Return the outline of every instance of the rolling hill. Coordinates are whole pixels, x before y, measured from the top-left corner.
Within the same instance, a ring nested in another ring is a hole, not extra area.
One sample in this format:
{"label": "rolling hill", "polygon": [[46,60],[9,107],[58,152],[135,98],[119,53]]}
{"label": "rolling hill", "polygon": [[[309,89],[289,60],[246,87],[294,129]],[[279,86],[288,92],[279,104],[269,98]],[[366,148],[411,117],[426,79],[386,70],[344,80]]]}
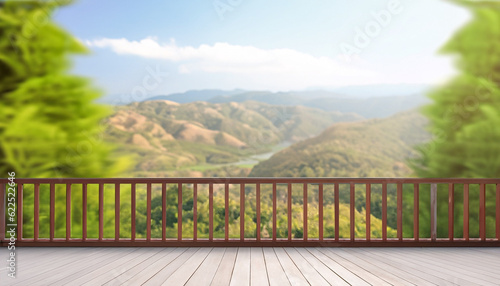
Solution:
{"label": "rolling hill", "polygon": [[358,122],[342,123],[335,124],[317,136],[295,144],[275,154],[271,158],[256,165],[248,176],[259,177],[396,177],[408,176],[410,171],[405,161],[416,153],[412,147],[430,139],[430,135],[425,130],[427,120],[416,111],[408,111],[383,119],[372,119]]}
{"label": "rolling hill", "polygon": [[352,113],[328,112],[318,109],[299,106],[279,106],[250,101],[241,103],[220,103],[194,102],[183,104],[165,100],[155,100],[115,107],[115,113],[107,119],[110,126],[106,138],[119,146],[118,153],[133,154],[135,165],[133,176],[151,175],[151,172],[161,172],[175,170],[188,170],[193,171],[179,175],[192,176],[201,176],[201,172],[210,167],[237,162],[249,156],[267,152],[284,142],[297,142],[316,135],[335,122],[348,122],[362,120],[361,116]]}

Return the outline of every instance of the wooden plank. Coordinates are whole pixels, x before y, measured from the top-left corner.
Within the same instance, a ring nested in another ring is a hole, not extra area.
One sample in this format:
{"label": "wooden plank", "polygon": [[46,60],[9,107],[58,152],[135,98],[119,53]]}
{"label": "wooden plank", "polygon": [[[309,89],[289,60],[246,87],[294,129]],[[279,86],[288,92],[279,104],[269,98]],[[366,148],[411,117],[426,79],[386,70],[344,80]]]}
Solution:
{"label": "wooden plank", "polygon": [[154,255],[159,253],[159,248],[150,248],[148,249],[139,249],[128,256],[121,257],[114,262],[107,265],[102,265],[99,270],[91,273],[91,277],[86,278],[85,283],[81,284],[86,286],[103,285],[111,280],[120,281],[122,279],[116,279],[122,274],[134,269],[134,267],[140,267],[141,264],[147,264]]}
{"label": "wooden plank", "polygon": [[269,285],[268,275],[265,261],[262,248],[251,248],[250,277],[251,285],[259,286],[264,285]]}
{"label": "wooden plank", "polygon": [[169,276],[161,285],[184,285],[190,278],[193,274],[200,266],[212,250],[212,248],[201,248],[196,254],[192,256],[180,267]]}
{"label": "wooden plank", "polygon": [[325,249],[321,248],[307,248],[308,253],[309,252],[326,266],[350,284],[353,285],[361,285],[366,286],[371,284],[364,280],[360,277],[355,274],[346,266],[327,256],[324,252]]}
{"label": "wooden plank", "polygon": [[[291,285],[275,253],[273,248],[263,248],[263,252],[265,260],[267,273],[268,273],[269,285],[274,286]],[[219,284],[222,285],[224,284]]]}
{"label": "wooden plank", "polygon": [[[445,280],[449,283],[453,282],[454,284],[465,285],[476,285],[476,284],[463,276],[459,273],[454,271],[446,271],[442,268],[433,266],[430,262],[431,260],[426,262],[422,262],[418,260],[411,260],[406,257],[403,258],[400,253],[393,255],[392,259],[409,267],[420,270],[438,277]],[[378,249],[382,255],[388,255],[392,252],[399,251],[399,249],[393,248],[394,249],[386,248]],[[428,250],[427,254],[432,258],[432,249],[421,248],[422,251]],[[404,255],[409,255],[406,251]],[[464,273],[465,277],[467,277],[467,273]]]}
{"label": "wooden plank", "polygon": [[431,203],[430,201],[431,207],[430,213],[431,227],[431,239],[432,241],[436,241],[437,237],[437,184],[431,184],[431,192],[430,197]]}
{"label": "wooden plank", "polygon": [[157,249],[157,253],[150,257],[144,260],[140,261],[123,272],[104,283],[103,285],[109,285],[107,286],[116,285],[136,285],[130,283],[129,280],[133,279],[136,275],[144,276],[144,273],[150,273],[150,270],[160,264],[164,265],[170,262],[182,252],[174,253],[178,250],[175,248],[160,248],[162,249]]}
{"label": "wooden plank", "polygon": [[310,253],[306,248],[295,248],[295,249],[321,276],[332,285],[351,285],[345,281],[341,276],[331,269],[329,268],[321,261]]}
{"label": "wooden plank", "polygon": [[[80,249],[76,252],[67,252],[58,248],[58,251],[48,255],[42,259],[52,258],[53,263],[47,264],[40,263],[31,268],[29,272],[20,272],[18,283],[21,285],[33,285],[38,283],[38,285],[67,285],[69,281],[74,281],[97,269],[94,265],[99,264],[111,263],[129,253],[133,252],[133,248],[127,251],[116,249],[102,251],[93,249],[92,251]],[[68,269],[65,271],[60,271],[63,269]],[[93,267],[88,266],[92,263]],[[78,259],[74,259],[75,255]]]}
{"label": "wooden plank", "polygon": [[[460,264],[455,264],[453,260],[449,260],[439,261],[439,255],[434,255],[434,249],[424,248],[417,251],[414,249],[409,249],[405,251],[407,257],[411,257],[413,262],[418,263],[427,267],[432,268],[439,269],[440,272],[445,273],[450,277],[458,278],[463,279],[463,283],[472,283],[480,285],[497,285],[498,279],[490,278],[484,275],[477,273],[473,271],[468,267],[461,267]],[[433,259],[428,259],[429,257],[433,257]]]}
{"label": "wooden plank", "polygon": [[284,249],[290,258],[311,286],[312,285],[326,285],[324,286],[330,285],[313,266],[299,254],[295,248],[284,248]]}
{"label": "wooden plank", "polygon": [[[200,248],[178,248],[185,251],[179,255],[172,261],[167,264],[161,265],[159,266],[164,266],[158,270],[158,268],[148,270],[148,276],[138,275],[143,277],[138,277],[132,281],[128,280],[127,285],[150,285],[155,286],[160,285],[172,275],[175,271],[181,267],[183,267],[184,263],[192,257],[196,255],[197,252],[203,250]],[[173,285],[178,285],[177,283]],[[140,282],[136,280],[142,281]]]}
{"label": "wooden plank", "polygon": [[250,248],[244,247],[239,247],[233,271],[230,283],[229,285],[233,285],[237,286],[242,285],[250,285]]}
{"label": "wooden plank", "polygon": [[215,274],[212,281],[211,280],[211,285],[215,286],[222,285],[229,285],[234,267],[238,249],[231,247],[232,248],[227,248]]}
{"label": "wooden plank", "polygon": [[338,248],[327,248],[323,251],[326,256],[339,263],[350,270],[353,273],[360,277],[364,280],[369,282],[374,285],[392,285],[375,274],[373,274],[360,267],[360,266],[344,258],[337,254]]}
{"label": "wooden plank", "polygon": [[291,259],[283,248],[274,248],[274,250],[279,261],[291,285],[308,285],[307,279],[305,278],[297,267]]}
{"label": "wooden plank", "polygon": [[449,192],[448,201],[448,239],[451,241],[455,240],[454,239],[454,184],[449,184],[448,194]]}
{"label": "wooden plank", "polygon": [[365,257],[369,261],[377,261],[377,265],[383,267],[388,270],[391,269],[392,273],[398,273],[407,280],[418,285],[445,285],[449,284],[448,281],[436,276],[430,274],[425,272],[421,269],[408,266],[407,264],[392,260],[391,255],[383,254],[377,251],[379,249],[372,249],[365,248],[361,249],[353,249],[351,250],[360,253],[359,257]]}
{"label": "wooden plank", "polygon": [[[163,275],[168,277],[169,273],[176,269],[181,263],[189,258],[191,254],[187,254],[181,257],[189,248],[177,248],[174,249],[164,257],[152,263],[147,265],[145,272],[132,273],[131,277],[122,284],[123,285],[141,285],[151,278],[154,275]],[[160,272],[162,274],[157,274]],[[165,272],[161,272],[162,270]]]}
{"label": "wooden plank", "polygon": [[193,274],[189,279],[185,285],[200,286],[204,285],[208,286],[210,285],[225,254],[226,248],[214,248],[206,258],[200,266]]}
{"label": "wooden plank", "polygon": [[[474,257],[467,261],[460,263],[447,255],[450,251],[450,248],[444,251],[438,250],[434,250],[430,251],[427,249],[416,251],[413,249],[408,249],[405,253],[414,260],[417,260],[423,263],[429,263],[431,268],[432,266],[441,268],[445,271],[455,271],[465,273],[467,278],[466,278],[475,283],[479,283],[481,285],[485,285],[488,283],[494,283],[499,281],[499,276],[495,277],[492,272],[483,268],[474,268],[474,265],[469,265],[469,262],[474,260]],[[429,262],[429,256],[432,256],[432,260]]]}
{"label": "wooden plank", "polygon": [[397,276],[383,268],[381,268],[376,265],[378,263],[368,262],[363,260],[354,255],[353,255],[351,251],[347,251],[341,248],[337,248],[331,251],[337,255],[365,270],[365,271],[377,276],[379,278],[390,284],[395,285],[415,285],[408,281]]}

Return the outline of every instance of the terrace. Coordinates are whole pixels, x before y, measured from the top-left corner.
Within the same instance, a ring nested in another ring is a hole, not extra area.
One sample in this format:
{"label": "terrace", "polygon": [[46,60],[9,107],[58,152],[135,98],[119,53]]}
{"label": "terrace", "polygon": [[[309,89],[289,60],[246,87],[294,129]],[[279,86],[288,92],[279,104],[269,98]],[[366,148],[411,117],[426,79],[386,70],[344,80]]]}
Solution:
{"label": "terrace", "polygon": [[[500,179],[332,178],[131,178],[127,179],[16,179],[10,188],[8,179],[0,179],[0,206],[0,223],[1,257],[8,257],[6,230],[16,228],[17,279],[4,279],[9,269],[0,269],[1,285],[101,285],[231,285],[401,285],[498,285],[500,275]],[[9,209],[8,200],[14,190],[16,194],[16,210]],[[15,221],[6,221],[13,216]]]}

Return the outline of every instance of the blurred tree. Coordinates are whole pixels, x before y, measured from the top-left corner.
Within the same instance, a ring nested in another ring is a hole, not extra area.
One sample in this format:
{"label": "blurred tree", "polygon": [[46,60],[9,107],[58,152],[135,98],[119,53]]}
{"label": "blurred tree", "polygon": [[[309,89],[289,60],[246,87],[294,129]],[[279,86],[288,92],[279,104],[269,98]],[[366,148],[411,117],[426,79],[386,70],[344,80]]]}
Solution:
{"label": "blurred tree", "polygon": [[64,0],[56,1],[6,1],[0,5],[0,175],[14,170],[19,177],[107,177],[116,175],[127,165],[124,159],[110,157],[111,146],[102,140],[102,134],[106,128],[101,121],[111,112],[108,108],[95,104],[94,100],[100,96],[100,92],[92,87],[88,79],[68,74],[70,63],[69,54],[83,54],[88,51],[78,40],[52,22],[51,17],[56,8],[72,2]]}
{"label": "blurred tree", "polygon": [[[456,65],[460,72],[451,82],[429,94],[434,103],[425,107],[422,112],[430,119],[430,131],[434,137],[432,141],[417,148],[421,156],[411,162],[415,174],[420,177],[500,178],[500,118],[499,114],[500,106],[500,1],[474,1],[456,0],[455,2],[468,8],[472,13],[472,20],[454,35],[442,49],[443,53],[456,55]],[[471,213],[471,237],[478,237],[478,213],[479,203],[478,198],[479,186],[471,185],[469,201]],[[463,215],[463,185],[456,185],[455,190],[455,237],[460,237],[463,233],[463,226],[461,222]],[[486,200],[487,237],[494,236],[494,213],[488,210],[495,208],[494,187],[488,185],[486,189]],[[438,184],[438,213],[438,218],[446,218],[448,209],[447,186]],[[446,219],[438,219],[438,237],[448,236]],[[429,219],[424,219],[421,224],[425,225],[420,235],[429,236]],[[429,217],[429,208],[421,208],[421,217]],[[430,199],[428,192],[422,192],[421,199],[427,203]],[[403,201],[412,201],[409,196]]]}
{"label": "blurred tree", "polygon": [[500,3],[491,1],[455,1],[469,8],[473,15],[473,20],[458,32],[454,36],[443,48],[441,52],[458,55],[456,65],[461,73],[447,85],[429,94],[434,103],[424,108],[423,112],[431,121],[430,131],[434,136],[434,140],[420,147],[420,157],[412,162],[413,169],[418,177],[500,177],[500,132],[497,113],[500,108]]}

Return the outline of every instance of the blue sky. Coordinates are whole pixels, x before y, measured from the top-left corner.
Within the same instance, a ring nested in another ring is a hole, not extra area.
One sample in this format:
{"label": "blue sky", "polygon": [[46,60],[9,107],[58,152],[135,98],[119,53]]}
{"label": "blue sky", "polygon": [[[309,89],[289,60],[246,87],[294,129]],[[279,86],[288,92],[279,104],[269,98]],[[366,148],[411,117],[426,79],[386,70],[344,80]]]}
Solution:
{"label": "blue sky", "polygon": [[292,1],[278,0],[200,0],[182,1],[160,0],[137,1],[125,0],[82,0],[59,10],[55,16],[56,21],[89,47],[91,55],[75,57],[74,72],[92,78],[106,95],[123,94],[147,96],[207,88],[284,91],[317,88],[327,89],[349,85],[384,84],[438,84],[454,74],[451,58],[435,53],[470,17],[468,11],[440,0],[350,0],[296,0]]}

